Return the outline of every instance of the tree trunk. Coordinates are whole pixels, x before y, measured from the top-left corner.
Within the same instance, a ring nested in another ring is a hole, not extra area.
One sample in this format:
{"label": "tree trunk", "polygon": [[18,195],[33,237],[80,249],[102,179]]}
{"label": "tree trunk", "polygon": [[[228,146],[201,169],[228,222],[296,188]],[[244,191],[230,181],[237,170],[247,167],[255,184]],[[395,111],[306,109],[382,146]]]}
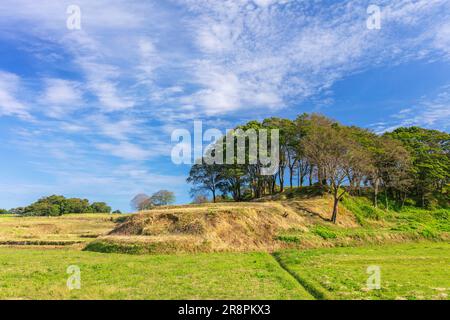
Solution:
{"label": "tree trunk", "polygon": [[385,188],[385,202],[386,210],[389,210],[388,195],[387,188]]}
{"label": "tree trunk", "polygon": [[279,179],[280,185],[280,192],[283,192],[284,190],[284,168],[280,167]]}
{"label": "tree trunk", "polygon": [[275,194],[276,180],[276,176],[272,179],[271,184],[271,194]]}
{"label": "tree trunk", "polygon": [[293,166],[291,169],[291,167],[289,168],[290,172],[290,189],[292,192],[293,188]]}
{"label": "tree trunk", "polygon": [[339,200],[336,194],[334,196],[333,211],[331,220],[335,225],[336,223],[338,211],[338,208]]}
{"label": "tree trunk", "polygon": [[239,183],[237,188],[238,196],[238,200],[239,202],[242,198],[241,197],[241,187]]}
{"label": "tree trunk", "polygon": [[313,176],[312,178],[313,174],[313,167],[311,164],[309,172],[309,186],[312,186],[312,182]]}
{"label": "tree trunk", "polygon": [[212,190],[213,198],[213,203],[216,203],[216,193],[214,189]]}
{"label": "tree trunk", "polygon": [[375,208],[377,208],[378,200],[378,194],[379,182],[378,177],[375,181],[374,188],[374,200],[373,204]]}
{"label": "tree trunk", "polygon": [[405,191],[402,198],[402,203],[401,208],[403,209],[407,196],[407,194]]}

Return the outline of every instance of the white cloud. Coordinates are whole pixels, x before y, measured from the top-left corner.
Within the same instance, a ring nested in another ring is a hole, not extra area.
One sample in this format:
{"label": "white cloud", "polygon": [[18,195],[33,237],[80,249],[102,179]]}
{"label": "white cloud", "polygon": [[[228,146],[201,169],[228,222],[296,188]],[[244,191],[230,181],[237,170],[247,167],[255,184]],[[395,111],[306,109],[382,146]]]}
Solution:
{"label": "white cloud", "polygon": [[21,88],[20,79],[16,74],[5,72],[0,70],[0,116],[17,116],[22,119],[27,120],[31,119],[27,106],[17,97],[20,93]]}
{"label": "white cloud", "polygon": [[120,75],[119,69],[110,65],[89,61],[92,59],[86,58],[81,58],[77,61],[85,73],[87,80],[86,87],[92,91],[97,97],[104,111],[109,112],[114,111],[118,111],[130,108],[133,106],[133,102],[131,98],[121,96],[118,91],[117,87],[118,79]]}
{"label": "white cloud", "polygon": [[[129,3],[122,1],[109,2],[78,1],[82,11],[82,30],[71,32],[65,29],[65,3],[20,1],[15,5],[0,5],[4,26],[13,19],[38,27],[22,31],[62,47],[73,56],[73,62],[85,78],[81,89],[97,97],[99,112],[121,112],[135,108],[150,109],[150,102],[165,103],[166,113],[177,112],[180,105],[191,104],[196,108],[196,114],[208,116],[236,112],[242,109],[254,111],[285,107],[324,93],[338,80],[375,65],[393,65],[414,59],[433,58],[443,54],[449,56],[448,26],[450,4],[444,0],[404,0],[394,1],[382,0],[378,2],[382,10],[382,29],[375,31],[366,29],[367,6],[370,2],[350,1],[332,3],[265,0],[216,1],[206,0],[177,1],[177,9],[172,11],[157,2]],[[176,93],[167,89],[174,87],[182,89]]]}
{"label": "white cloud", "polygon": [[240,83],[238,78],[234,73],[224,70],[219,67],[210,66],[206,66],[199,64],[198,67],[197,78],[198,84],[205,88],[202,89],[192,96],[192,101],[186,101],[204,107],[207,114],[213,114],[236,110],[241,106],[240,97]]}
{"label": "white cloud", "polygon": [[303,99],[324,93],[337,81],[353,73],[378,65],[393,65],[415,59],[424,59],[447,53],[446,28],[441,26],[448,19],[450,4],[442,0],[424,1],[383,1],[379,4],[382,9],[382,29],[374,31],[366,28],[367,3],[350,1],[328,4],[314,6],[308,2],[280,1],[212,1],[187,1],[189,9],[196,15],[188,24],[203,58],[192,65],[193,81],[200,87],[191,97],[193,102],[201,106],[206,114],[227,113],[247,108],[254,110],[288,106],[293,101],[299,102]]}
{"label": "white cloud", "polygon": [[440,49],[448,54],[449,59],[450,57],[450,22],[443,24],[439,27],[437,29],[436,36],[434,42],[434,46],[435,44],[436,48]]}
{"label": "white cloud", "polygon": [[138,46],[141,62],[137,67],[139,71],[141,71],[138,77],[141,81],[150,80],[154,78],[154,71],[162,62],[153,43],[150,39],[146,38],[141,38],[143,39],[138,40]]}
{"label": "white cloud", "polygon": [[233,48],[233,45],[239,36],[242,31],[242,23],[236,22],[232,24],[221,23],[217,23],[209,19],[205,19],[205,21],[199,29],[197,36],[197,41],[200,47],[204,50],[209,53],[222,52],[234,49]]}
{"label": "white cloud", "polygon": [[121,141],[125,141],[131,135],[138,135],[141,133],[140,122],[134,119],[130,118],[124,118],[113,120],[103,115],[92,115],[87,118],[86,121],[91,124],[92,128],[96,131],[96,134],[100,134],[106,137]]}
{"label": "white cloud", "polygon": [[432,97],[424,97],[419,101],[416,102],[413,106],[402,109],[398,112],[390,116],[391,120],[387,119],[383,122],[374,124],[371,126],[376,132],[381,133],[394,130],[396,128],[406,126],[418,126],[432,129],[436,129],[445,131],[450,128],[450,86],[445,86],[440,88],[438,93]]}
{"label": "white cloud", "polygon": [[138,145],[127,142],[121,142],[117,144],[103,143],[96,144],[96,147],[100,150],[104,151],[111,155],[124,159],[129,160],[147,160],[152,156],[152,152],[149,150],[147,150],[142,147]]}
{"label": "white cloud", "polygon": [[45,113],[50,116],[56,118],[61,118],[80,108],[84,107],[84,103],[82,99],[83,92],[80,89],[80,85],[78,82],[51,78],[44,80],[46,86],[45,91],[41,98],[40,102],[43,106]]}

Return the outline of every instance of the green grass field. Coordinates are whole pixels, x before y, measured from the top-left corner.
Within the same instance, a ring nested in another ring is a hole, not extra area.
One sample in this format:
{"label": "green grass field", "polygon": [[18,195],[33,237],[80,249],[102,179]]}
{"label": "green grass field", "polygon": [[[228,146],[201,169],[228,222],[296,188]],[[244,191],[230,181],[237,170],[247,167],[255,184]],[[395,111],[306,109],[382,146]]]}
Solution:
{"label": "green grass field", "polygon": [[[303,251],[286,251],[277,255],[282,263],[300,280],[310,285],[314,289],[332,299],[447,299],[450,292],[450,243],[442,243],[424,242],[398,245],[319,249]],[[368,266],[379,266],[381,271],[381,290],[368,290],[366,282],[368,277],[367,270]]]}
{"label": "green grass field", "polygon": [[[450,288],[450,243],[421,242],[408,244],[371,247],[317,249],[302,251],[297,250],[283,251],[275,254],[287,271],[269,253],[207,253],[183,255],[140,255],[106,254],[66,249],[34,249],[0,248],[0,299],[312,299],[320,294],[329,299],[447,299]],[[381,266],[381,290],[366,290],[367,267],[372,265]],[[81,290],[68,290],[66,283],[69,276],[66,271],[69,265],[77,265],[81,271]]]}
{"label": "green grass field", "polygon": [[[116,254],[105,254],[64,249],[35,250],[31,249],[0,248],[0,299],[312,299],[311,295],[283,269],[277,263],[268,253],[228,253],[214,254],[143,256]],[[66,282],[69,275],[65,273],[69,265],[78,265],[81,272],[81,290],[68,290]]]}

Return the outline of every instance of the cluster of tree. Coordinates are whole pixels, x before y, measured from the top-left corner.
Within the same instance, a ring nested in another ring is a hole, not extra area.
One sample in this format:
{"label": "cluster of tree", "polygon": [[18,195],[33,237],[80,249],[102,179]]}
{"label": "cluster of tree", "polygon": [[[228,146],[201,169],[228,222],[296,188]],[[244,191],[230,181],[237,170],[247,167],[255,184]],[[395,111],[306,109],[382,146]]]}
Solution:
{"label": "cluster of tree", "polygon": [[131,200],[130,204],[133,209],[140,211],[145,210],[149,210],[155,207],[172,204],[175,202],[175,196],[173,192],[166,190],[160,190],[149,196],[143,193],[137,195]]}
{"label": "cluster of tree", "polygon": [[44,197],[32,204],[26,207],[21,207],[9,210],[9,213],[14,214],[30,216],[59,216],[64,214],[77,213],[110,213],[112,208],[103,202],[96,202],[90,203],[88,199],[72,198],[65,198],[64,196],[56,195],[51,195],[53,196]]}
{"label": "cluster of tree", "polygon": [[[279,129],[279,169],[277,173],[269,176],[261,175],[262,162],[241,164],[236,158],[234,164],[209,164],[209,160],[192,166],[187,181],[193,184],[192,195],[207,191],[212,194],[213,202],[218,194],[231,194],[235,202],[285,191],[287,183],[292,190],[295,184],[300,187],[306,184],[319,186],[333,195],[334,203],[331,221],[335,222],[338,212],[338,205],[345,193],[371,192],[374,206],[379,205],[379,194],[383,192],[384,204],[388,209],[389,204],[388,199],[402,205],[409,199],[424,207],[438,203],[445,206],[450,205],[449,193],[450,173],[450,134],[416,127],[396,129],[392,132],[380,135],[355,126],[345,126],[320,114],[302,114],[294,120],[278,118],[269,118],[261,122],[253,121],[237,128],[233,133],[221,138],[221,142],[210,147],[209,154],[225,154],[227,145],[235,145],[240,138],[246,139],[246,157],[248,161],[249,130],[272,129]],[[227,139],[233,139],[231,143],[226,143]]]}

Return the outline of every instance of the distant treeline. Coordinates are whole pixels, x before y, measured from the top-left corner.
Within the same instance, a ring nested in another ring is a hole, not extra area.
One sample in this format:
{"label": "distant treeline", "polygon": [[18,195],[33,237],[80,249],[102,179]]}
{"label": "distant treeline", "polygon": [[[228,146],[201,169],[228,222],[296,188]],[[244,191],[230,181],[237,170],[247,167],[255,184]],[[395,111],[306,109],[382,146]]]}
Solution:
{"label": "distant treeline", "polygon": [[[88,199],[72,198],[66,198],[63,196],[53,195],[48,197],[44,197],[32,204],[26,207],[15,208],[8,211],[6,210],[1,210],[0,213],[6,213],[27,216],[59,216],[64,214],[79,213],[110,213],[112,208],[104,202],[96,202],[90,203]],[[120,213],[119,211],[115,211],[115,213]]]}
{"label": "distant treeline", "polygon": [[192,165],[187,181],[194,185],[192,192],[194,196],[206,191],[211,193],[214,201],[217,195],[231,195],[235,201],[247,200],[273,194],[284,191],[287,184],[291,189],[295,186],[316,185],[331,193],[335,199],[332,220],[336,221],[339,200],[347,193],[356,194],[369,191],[372,195],[374,207],[378,205],[381,192],[387,208],[390,201],[402,205],[406,203],[423,207],[448,207],[450,203],[450,137],[448,133],[416,127],[402,128],[380,135],[356,126],[345,126],[320,114],[302,114],[294,120],[279,118],[268,118],[261,122],[253,121],[238,127],[241,131],[222,137],[222,144],[216,144],[213,148],[219,146],[224,150],[212,150],[211,154],[219,153],[226,154],[227,138],[237,141],[238,135],[243,135],[248,149],[247,130],[279,129],[280,138],[279,153],[279,172],[270,176],[261,175],[262,163],[250,164],[217,164],[209,165],[205,163]]}

